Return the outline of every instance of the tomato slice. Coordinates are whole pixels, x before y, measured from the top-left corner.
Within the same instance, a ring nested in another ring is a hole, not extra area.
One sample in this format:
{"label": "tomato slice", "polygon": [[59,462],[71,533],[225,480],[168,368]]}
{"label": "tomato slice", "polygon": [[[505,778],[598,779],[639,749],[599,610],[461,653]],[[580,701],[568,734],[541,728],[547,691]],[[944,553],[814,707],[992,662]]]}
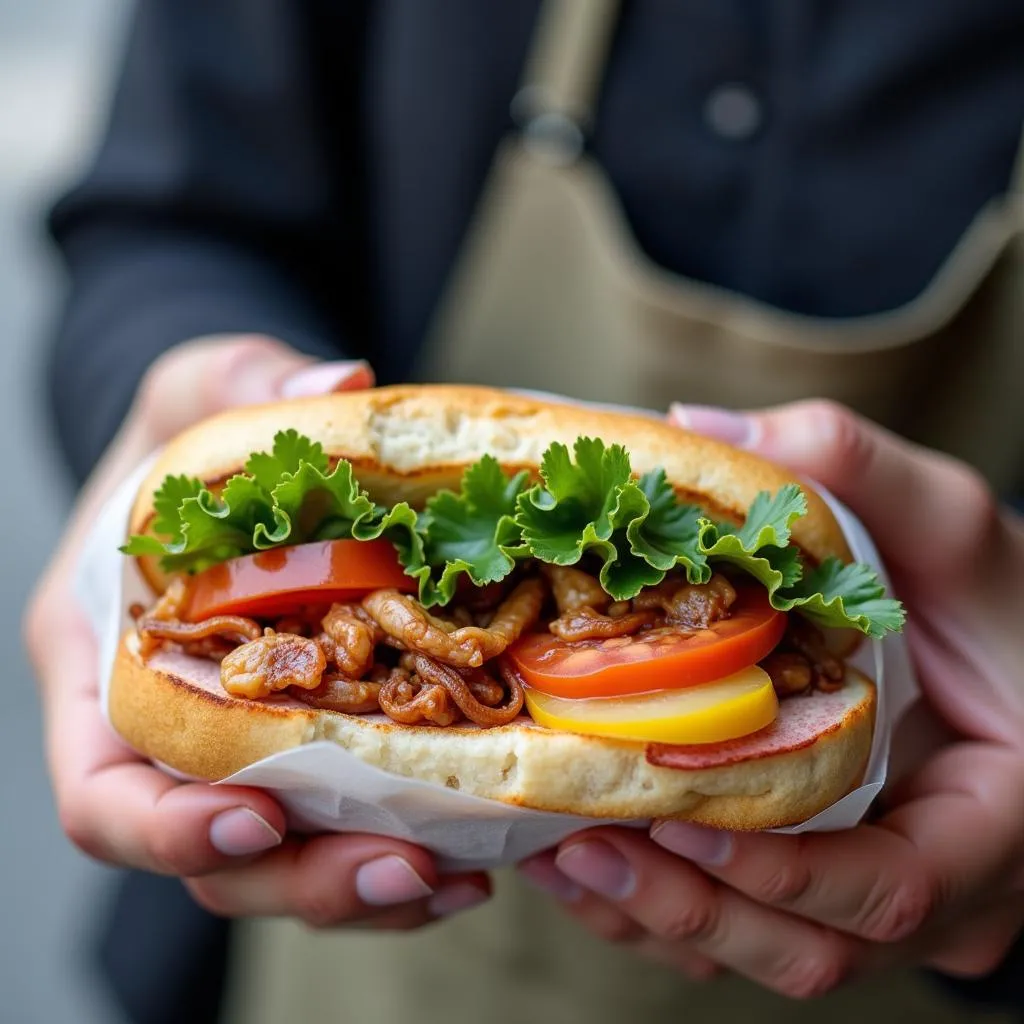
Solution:
{"label": "tomato slice", "polygon": [[197,574],[189,582],[186,618],[194,622],[220,613],[272,618],[297,613],[307,607],[356,598],[378,588],[393,588],[406,593],[416,593],[417,581],[403,572],[393,545],[385,539],[371,541],[336,540],[276,548],[226,561]]}
{"label": "tomato slice", "polygon": [[696,633],[688,634],[670,629],[654,629],[631,637],[566,642],[548,633],[528,634],[508,651],[508,656],[529,686],[550,695],[571,698],[612,697],[694,686],[727,677],[765,657],[777,645],[786,629],[787,615],[771,607],[765,588],[754,585],[741,585],[729,617]]}
{"label": "tomato slice", "polygon": [[558,730],[637,741],[677,744],[702,744],[717,743],[749,735],[770,725],[778,715],[778,701],[770,676],[757,666],[749,666],[726,678],[683,689],[664,690],[649,694],[629,697],[574,699],[553,696],[526,688],[526,707],[539,725]]}

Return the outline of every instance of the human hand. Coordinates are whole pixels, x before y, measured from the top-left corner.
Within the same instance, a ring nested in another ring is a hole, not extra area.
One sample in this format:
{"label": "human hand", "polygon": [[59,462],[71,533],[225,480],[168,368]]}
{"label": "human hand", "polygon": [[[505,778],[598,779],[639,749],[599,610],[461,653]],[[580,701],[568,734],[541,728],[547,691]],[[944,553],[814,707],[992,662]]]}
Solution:
{"label": "human hand", "polygon": [[628,941],[698,977],[724,966],[788,996],[819,995],[858,973],[900,964],[916,964],[963,976],[982,976],[997,967],[1024,922],[1024,639],[1024,531],[1019,518],[999,506],[978,476],[955,460],[912,446],[831,404],[813,402],[739,418],[715,410],[678,410],[675,421],[759,452],[824,485],[858,514],[877,544],[910,614],[906,636],[925,699],[896,736],[893,754],[937,740],[885,795],[880,818],[843,833],[731,835],[676,822],[655,823],[649,837],[619,829],[600,829],[577,835],[523,867],[529,876],[560,896],[572,914],[606,937]]}
{"label": "human hand", "polygon": [[36,588],[25,619],[25,637],[39,681],[44,714],[47,753],[60,820],[67,835],[85,854],[113,864],[183,877],[196,899],[211,911],[227,916],[288,915],[321,927],[359,921],[375,927],[410,928],[481,901],[490,893],[487,877],[477,874],[439,878],[430,854],[410,844],[375,836],[329,835],[306,839],[287,837],[284,811],[270,796],[258,789],[178,783],[138,756],[117,738],[101,714],[95,638],[71,588],[80,548],[105,499],[150,451],[193,422],[224,408],[288,397],[373,386],[373,372],[362,362],[316,363],[270,338],[237,336],[196,340],[177,347],[153,364],[120,432],[82,492],[60,546]]}

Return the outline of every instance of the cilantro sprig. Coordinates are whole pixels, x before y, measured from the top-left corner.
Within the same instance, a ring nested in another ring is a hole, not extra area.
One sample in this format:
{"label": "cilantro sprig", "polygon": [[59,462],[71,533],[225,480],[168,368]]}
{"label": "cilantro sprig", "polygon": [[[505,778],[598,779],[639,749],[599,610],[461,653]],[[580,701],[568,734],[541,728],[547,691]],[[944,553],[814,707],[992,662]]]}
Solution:
{"label": "cilantro sprig", "polygon": [[580,437],[572,448],[555,442],[542,455],[539,480],[531,485],[526,471],[509,477],[492,456],[485,456],[465,470],[458,491],[440,490],[418,512],[403,502],[388,508],[377,505],[357,482],[352,465],[341,459],[332,466],[321,446],[291,429],[276,434],[271,451],[251,454],[242,472],[229,479],[217,495],[193,477],[167,476],[154,496],[154,516],[147,534],[132,536],[121,549],[128,556],[157,555],[165,572],[196,572],[236,556],[280,546],[335,539],[371,540],[384,536],[393,543],[406,573],[418,581],[420,600],[428,607],[450,603],[463,576],[478,587],[505,579],[520,560],[530,558],[562,566],[595,561],[602,586],[615,600],[627,600],[678,568],[691,583],[706,583],[717,566],[728,565],[761,581],[776,609],[797,612],[822,625],[855,628],[875,638],[902,628],[905,615],[899,602],[887,596],[871,567],[830,558],[808,571],[790,535],[794,523],[808,512],[805,495],[794,483],[756,496],[741,526],[715,522],[698,507],[681,502],[660,468],[636,479],[623,446]]}

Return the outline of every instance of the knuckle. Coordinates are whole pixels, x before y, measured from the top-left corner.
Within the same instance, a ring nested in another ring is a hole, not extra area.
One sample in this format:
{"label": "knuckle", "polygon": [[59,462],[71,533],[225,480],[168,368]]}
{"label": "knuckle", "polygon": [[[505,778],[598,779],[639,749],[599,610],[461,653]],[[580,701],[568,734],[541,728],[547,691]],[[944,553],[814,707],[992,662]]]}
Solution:
{"label": "knuckle", "polygon": [[822,437],[829,445],[835,457],[851,473],[860,474],[868,468],[873,455],[873,448],[868,434],[864,431],[857,415],[849,408],[832,400],[825,399],[811,402],[811,411]]}
{"label": "knuckle", "polygon": [[710,938],[717,928],[718,917],[714,903],[708,900],[699,901],[676,907],[661,921],[655,932],[659,937],[669,942],[700,941]]}
{"label": "knuckle", "polygon": [[94,860],[108,861],[106,850],[90,817],[74,802],[62,801],[58,809],[58,816],[61,828],[67,838],[78,850]]}
{"label": "knuckle", "polygon": [[836,989],[846,977],[847,969],[843,959],[834,952],[819,951],[813,955],[801,955],[793,956],[781,962],[776,972],[772,987],[782,995],[799,1000],[810,1000],[824,995]]}
{"label": "knuckle", "polygon": [[590,930],[604,941],[614,944],[624,944],[635,938],[639,931],[639,927],[629,918],[623,914],[607,913],[601,913],[587,916],[585,921]]}
{"label": "knuckle", "polygon": [[186,879],[185,885],[193,900],[203,909],[217,917],[229,918],[235,916],[237,911],[229,897],[213,879]]}
{"label": "knuckle", "polygon": [[811,872],[805,865],[798,863],[782,863],[752,884],[751,893],[755,900],[765,904],[782,907],[791,906],[799,902],[807,893],[811,886],[812,880]]}
{"label": "knuckle", "polygon": [[310,928],[319,930],[332,927],[344,922],[347,917],[344,907],[341,903],[338,894],[326,888],[314,878],[299,888],[295,895],[295,908],[297,916]]}
{"label": "knuckle", "polygon": [[188,857],[184,856],[178,835],[165,827],[151,827],[145,837],[145,849],[152,870],[162,874],[175,875],[189,874],[193,865],[187,863]]}
{"label": "knuckle", "polygon": [[174,372],[174,368],[180,359],[182,346],[178,346],[161,353],[148,367],[139,382],[135,400],[135,411],[139,418],[145,422],[149,422],[159,418],[161,413],[161,403],[166,391],[169,380]]}
{"label": "knuckle", "polygon": [[927,877],[919,875],[906,877],[894,888],[880,887],[864,902],[856,928],[857,933],[868,940],[883,943],[892,943],[900,941],[920,930],[932,913],[936,900],[933,887]]}
{"label": "knuckle", "polygon": [[987,977],[1001,967],[1006,958],[1008,949],[1006,944],[995,945],[989,944],[980,946],[971,946],[961,951],[954,957],[941,964],[943,971],[967,979],[975,979]]}
{"label": "knuckle", "polygon": [[976,554],[979,543],[998,535],[1001,518],[1000,503],[985,477],[975,467],[958,462],[952,465],[952,481],[948,491],[959,503],[963,511],[961,518],[963,525],[961,532],[965,553]]}

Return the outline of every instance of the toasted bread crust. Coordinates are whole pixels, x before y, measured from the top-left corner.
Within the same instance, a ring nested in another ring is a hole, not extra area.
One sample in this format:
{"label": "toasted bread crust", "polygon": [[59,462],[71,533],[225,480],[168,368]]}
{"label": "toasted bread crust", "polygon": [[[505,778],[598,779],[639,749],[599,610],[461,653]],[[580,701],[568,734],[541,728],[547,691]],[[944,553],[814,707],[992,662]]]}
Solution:
{"label": "toasted bread crust", "polygon": [[320,739],[337,743],[358,758],[385,771],[459,789],[470,794],[524,807],[610,819],[677,818],[719,828],[746,830],[776,827],[803,821],[827,807],[861,782],[870,753],[875,713],[875,684],[851,669],[844,689],[850,693],[841,716],[812,740],[790,750],[735,763],[694,770],[661,767],[648,763],[645,745],[548,730],[521,719],[508,726],[491,729],[459,726],[444,728],[399,725],[377,716],[347,715],[301,707],[235,699],[203,687],[188,677],[196,659],[184,659],[180,671],[165,671],[141,661],[133,631],[121,643],[112,679],[109,706],[113,726],[136,750],[191,777],[217,781],[269,755]]}
{"label": "toasted bread crust", "polygon": [[[234,700],[214,686],[199,686],[189,676],[188,658],[181,671],[164,671],[140,660],[130,633],[118,653],[108,702],[116,730],[137,750],[189,776],[217,781],[271,754],[320,739],[331,740],[376,767],[511,804],[604,818],[673,817],[727,829],[761,829],[802,821],[828,806],[860,782],[868,760],[875,714],[875,684],[852,672],[850,709],[838,725],[803,747],[732,764],[694,770],[660,767],[647,761],[644,745],[546,730],[524,719],[502,728],[400,726],[379,716],[347,716],[291,704]],[[624,444],[637,474],[661,467],[680,495],[722,518],[740,522],[758,492],[797,482],[808,497],[808,514],[794,524],[793,539],[812,561],[852,558],[841,529],[822,497],[786,470],[763,459],[648,416],[542,400],[490,388],[453,386],[405,386],[318,397],[231,410],[196,425],[168,443],[140,488],[131,516],[130,532],[144,532],[153,516],[153,495],[166,474],[188,474],[214,485],[241,469],[250,452],[270,449],[276,431],[293,428],[321,443],[328,456],[352,461],[361,484],[381,503],[405,499],[416,505],[441,487],[456,486],[465,467],[486,453],[494,456],[508,469],[538,471],[542,452],[555,440],[571,446],[580,434]],[[153,559],[141,559],[139,567],[156,592],[166,584]]]}
{"label": "toasted bread crust", "polygon": [[[330,395],[230,410],[195,425],[167,444],[140,488],[130,521],[131,532],[144,532],[153,513],[153,495],[166,474],[188,474],[213,484],[240,470],[251,452],[270,449],[276,431],[293,428],[321,443],[329,456],[348,459],[356,466],[358,478],[378,501],[403,500],[419,502],[441,487],[456,485],[466,465],[489,453],[508,468],[537,470],[543,450],[556,440],[571,446],[578,436],[586,435],[625,445],[637,474],[661,467],[679,494],[721,517],[740,522],[758,492],[797,482],[807,495],[808,511],[793,527],[793,541],[816,563],[831,554],[849,562],[851,555],[842,531],[825,502],[809,485],[773,463],[710,438],[690,433],[648,416],[535,399],[493,388],[435,385],[393,387]],[[148,559],[142,570],[158,590],[164,581]]]}

